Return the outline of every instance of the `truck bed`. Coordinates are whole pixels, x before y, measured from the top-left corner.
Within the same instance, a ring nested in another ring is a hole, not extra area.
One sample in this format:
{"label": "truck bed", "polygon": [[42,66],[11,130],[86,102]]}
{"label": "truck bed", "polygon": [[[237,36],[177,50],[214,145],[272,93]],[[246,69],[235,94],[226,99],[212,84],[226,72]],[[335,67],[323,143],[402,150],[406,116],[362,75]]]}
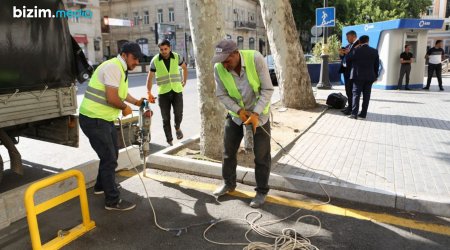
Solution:
{"label": "truck bed", "polygon": [[76,90],[75,84],[70,87],[65,87],[36,91],[18,92],[10,94],[6,94],[0,95],[0,128],[13,126],[33,122],[69,115],[76,114],[77,105]]}

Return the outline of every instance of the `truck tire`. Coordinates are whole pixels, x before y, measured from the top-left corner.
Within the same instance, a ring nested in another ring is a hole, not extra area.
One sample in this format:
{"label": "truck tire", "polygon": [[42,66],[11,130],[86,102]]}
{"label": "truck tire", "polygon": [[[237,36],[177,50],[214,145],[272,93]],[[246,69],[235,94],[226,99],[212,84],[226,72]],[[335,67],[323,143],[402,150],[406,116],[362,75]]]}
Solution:
{"label": "truck tire", "polygon": [[3,161],[1,155],[0,156],[0,184],[2,182],[3,168]]}

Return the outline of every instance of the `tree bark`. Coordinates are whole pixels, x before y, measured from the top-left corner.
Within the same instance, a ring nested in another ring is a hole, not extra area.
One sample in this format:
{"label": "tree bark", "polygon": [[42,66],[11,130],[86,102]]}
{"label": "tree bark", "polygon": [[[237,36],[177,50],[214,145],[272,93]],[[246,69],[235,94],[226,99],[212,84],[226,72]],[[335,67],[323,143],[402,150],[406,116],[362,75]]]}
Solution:
{"label": "tree bark", "polygon": [[202,155],[211,158],[222,159],[224,124],[224,119],[226,115],[226,110],[215,95],[215,84],[213,66],[211,60],[215,51],[214,47],[219,41],[225,37],[225,33],[223,29],[223,20],[221,12],[217,5],[220,2],[213,0],[188,0],[189,21],[193,45],[196,64],[196,70],[198,82],[199,104],[201,116],[200,149]]}
{"label": "tree bark", "polygon": [[309,75],[301,46],[299,42],[299,38],[292,12],[290,0],[260,0],[263,21],[266,28],[271,51],[273,56],[280,90],[281,102],[284,107],[298,109],[308,109],[316,106],[316,104],[311,85],[311,81]]}

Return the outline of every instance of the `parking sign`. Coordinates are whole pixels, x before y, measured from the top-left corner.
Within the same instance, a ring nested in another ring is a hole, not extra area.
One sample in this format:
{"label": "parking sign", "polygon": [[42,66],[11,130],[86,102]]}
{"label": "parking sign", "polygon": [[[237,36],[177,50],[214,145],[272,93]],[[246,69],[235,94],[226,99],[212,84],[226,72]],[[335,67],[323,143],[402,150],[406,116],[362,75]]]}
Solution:
{"label": "parking sign", "polygon": [[333,7],[327,7],[325,8],[317,8],[316,11],[316,23],[317,27],[334,27],[335,25],[335,8]]}

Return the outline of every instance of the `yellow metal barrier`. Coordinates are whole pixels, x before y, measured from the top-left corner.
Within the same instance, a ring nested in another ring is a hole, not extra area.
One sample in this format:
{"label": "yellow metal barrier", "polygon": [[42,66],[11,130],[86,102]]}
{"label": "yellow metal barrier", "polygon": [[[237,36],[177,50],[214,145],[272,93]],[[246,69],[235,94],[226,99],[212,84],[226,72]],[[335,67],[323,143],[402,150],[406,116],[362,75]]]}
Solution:
{"label": "yellow metal barrier", "polygon": [[[90,219],[87,197],[84,176],[79,170],[70,170],[65,172],[55,175],[33,184],[26,190],[24,200],[27,213],[27,217],[32,245],[33,250],[42,249],[59,249],[85,233],[95,228],[95,222]],[[54,239],[42,245],[37,220],[37,215],[41,213],[78,196],[80,197],[80,203],[83,223],[69,230],[67,234],[63,235],[59,235]],[[72,177],[76,177],[78,184],[77,188],[41,203],[42,204],[35,205],[34,200],[34,194],[39,190],[61,181],[65,180]]]}

